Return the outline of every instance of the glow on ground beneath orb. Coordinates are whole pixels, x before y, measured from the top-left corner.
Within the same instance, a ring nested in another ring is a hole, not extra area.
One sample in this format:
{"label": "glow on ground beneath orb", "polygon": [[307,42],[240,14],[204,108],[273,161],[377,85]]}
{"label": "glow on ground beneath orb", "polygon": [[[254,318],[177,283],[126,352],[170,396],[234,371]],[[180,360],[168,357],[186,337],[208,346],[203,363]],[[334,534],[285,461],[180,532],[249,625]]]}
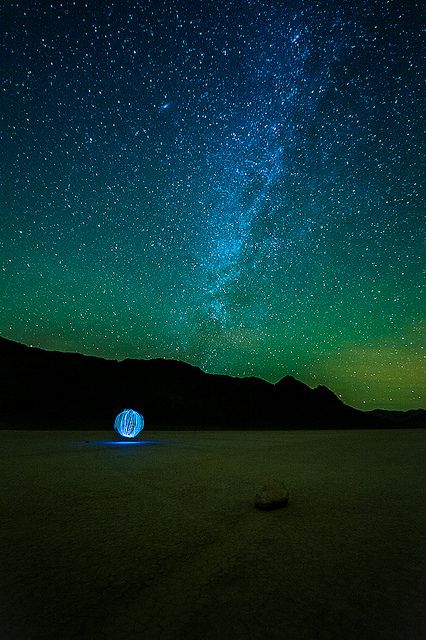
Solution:
{"label": "glow on ground beneath orb", "polygon": [[158,444],[158,442],[154,441],[147,440],[141,441],[137,441],[131,440],[133,441],[102,441],[98,444],[108,445],[112,445],[110,446],[117,445],[121,446],[126,445],[143,445],[154,444]]}

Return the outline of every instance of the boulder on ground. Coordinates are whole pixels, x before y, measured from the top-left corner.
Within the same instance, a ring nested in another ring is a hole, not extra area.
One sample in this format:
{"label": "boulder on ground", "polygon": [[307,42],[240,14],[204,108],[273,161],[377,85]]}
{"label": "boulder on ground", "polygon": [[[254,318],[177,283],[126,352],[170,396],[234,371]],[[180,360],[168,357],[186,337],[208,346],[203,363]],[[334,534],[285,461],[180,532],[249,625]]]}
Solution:
{"label": "boulder on ground", "polygon": [[262,485],[256,494],[255,499],[255,507],[259,509],[269,510],[287,506],[289,497],[289,491],[281,482],[274,480],[269,480]]}

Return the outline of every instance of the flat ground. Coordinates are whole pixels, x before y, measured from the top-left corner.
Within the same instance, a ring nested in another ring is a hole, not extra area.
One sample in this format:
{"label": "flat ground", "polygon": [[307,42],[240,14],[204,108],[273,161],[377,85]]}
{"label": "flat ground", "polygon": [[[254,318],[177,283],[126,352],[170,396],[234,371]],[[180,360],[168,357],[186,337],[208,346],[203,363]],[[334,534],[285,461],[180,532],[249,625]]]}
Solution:
{"label": "flat ground", "polygon": [[[426,432],[420,430],[287,432],[151,432],[143,431],[144,444],[116,444],[109,432],[0,432],[0,636],[2,640],[71,639],[184,639],[389,640],[393,638],[412,640],[426,637],[425,606],[424,474]],[[290,506],[273,512],[259,512],[252,507],[257,486],[269,478],[277,478],[291,488]]]}

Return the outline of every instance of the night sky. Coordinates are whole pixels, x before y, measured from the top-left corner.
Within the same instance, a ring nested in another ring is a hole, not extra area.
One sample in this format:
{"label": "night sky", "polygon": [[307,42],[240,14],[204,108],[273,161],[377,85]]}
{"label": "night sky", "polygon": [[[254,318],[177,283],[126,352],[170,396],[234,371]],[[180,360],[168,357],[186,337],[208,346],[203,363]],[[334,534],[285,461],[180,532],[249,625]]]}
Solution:
{"label": "night sky", "polygon": [[1,285],[0,335],[45,348],[94,354],[109,358],[162,357],[184,360],[215,374],[255,375],[275,382],[288,373],[311,385],[326,384],[350,404],[363,408],[410,408],[424,405],[424,270],[423,166],[424,121],[421,2],[388,2],[384,0],[247,1],[63,1],[22,0],[1,3],[1,76],[2,152],[0,156]]}

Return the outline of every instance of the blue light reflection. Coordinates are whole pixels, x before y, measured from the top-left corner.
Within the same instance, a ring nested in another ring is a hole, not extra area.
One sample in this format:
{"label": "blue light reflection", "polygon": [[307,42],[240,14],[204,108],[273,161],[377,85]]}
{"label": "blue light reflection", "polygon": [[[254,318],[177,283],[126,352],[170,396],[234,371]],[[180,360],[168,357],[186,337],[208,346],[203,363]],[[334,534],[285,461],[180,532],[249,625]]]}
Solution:
{"label": "blue light reflection", "polygon": [[100,441],[99,443],[95,443],[95,444],[99,444],[111,446],[124,446],[141,445],[158,444],[158,442],[156,441],[142,440],[144,441]]}

